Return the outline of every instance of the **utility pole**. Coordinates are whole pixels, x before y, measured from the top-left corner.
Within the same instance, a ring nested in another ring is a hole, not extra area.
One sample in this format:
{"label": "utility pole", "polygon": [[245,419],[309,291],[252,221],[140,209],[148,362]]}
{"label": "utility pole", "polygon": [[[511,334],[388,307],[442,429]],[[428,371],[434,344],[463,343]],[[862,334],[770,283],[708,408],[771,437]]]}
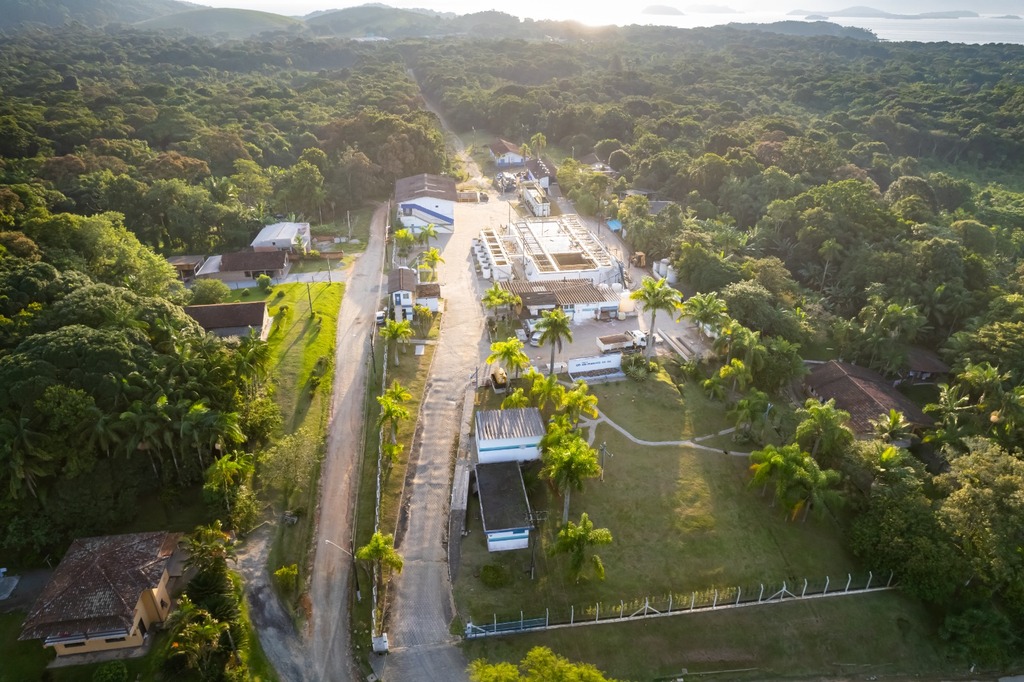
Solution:
{"label": "utility pole", "polygon": [[606,442],[602,442],[599,447],[601,472],[600,477],[600,481],[604,483],[605,462],[605,458],[615,456],[611,453],[608,453],[607,450]]}
{"label": "utility pole", "polygon": [[310,286],[309,282],[306,282],[307,294],[309,305],[310,316],[311,318],[314,314],[313,306],[311,297]]}

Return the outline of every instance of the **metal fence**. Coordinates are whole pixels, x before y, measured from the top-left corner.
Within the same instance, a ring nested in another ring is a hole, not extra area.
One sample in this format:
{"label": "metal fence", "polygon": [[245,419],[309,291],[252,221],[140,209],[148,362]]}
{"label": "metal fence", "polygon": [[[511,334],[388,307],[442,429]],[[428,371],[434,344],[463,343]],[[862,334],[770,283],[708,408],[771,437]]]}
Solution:
{"label": "metal fence", "polygon": [[494,615],[490,623],[466,623],[464,638],[471,639],[530,631],[611,623],[771,604],[811,599],[827,598],[895,589],[892,571],[882,577],[869,572],[864,575],[847,574],[835,579],[829,576],[816,580],[803,578],[786,580],[779,583],[765,583],[719,588],[715,587],[683,593],[672,592],[664,595],[611,602],[600,602],[580,607],[571,604],[567,609],[545,609],[544,615],[526,617],[524,612],[520,612],[517,618],[511,614]]}

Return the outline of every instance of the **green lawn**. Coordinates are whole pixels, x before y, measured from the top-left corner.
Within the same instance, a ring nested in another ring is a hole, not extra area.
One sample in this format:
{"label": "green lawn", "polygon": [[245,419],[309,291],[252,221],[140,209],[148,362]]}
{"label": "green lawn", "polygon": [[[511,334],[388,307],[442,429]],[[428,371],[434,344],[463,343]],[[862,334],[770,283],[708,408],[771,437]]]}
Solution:
{"label": "green lawn", "polygon": [[[576,584],[568,576],[566,558],[548,555],[561,523],[562,501],[537,474],[538,464],[526,468],[526,483],[533,510],[547,510],[535,554],[536,579],[530,580],[531,550],[487,553],[476,497],[469,502],[469,535],[462,543],[461,565],[454,588],[460,619],[482,622],[544,616],[547,608],[553,621],[567,620],[571,605],[578,619],[600,601],[602,614],[616,613],[621,600],[641,607],[645,598],[666,600],[673,593],[676,605],[693,591],[742,587],[744,594],[785,581],[792,587],[803,582],[845,581],[847,573],[865,574],[845,549],[839,524],[830,516],[793,522],[759,490],[750,490],[747,459],[683,446],[640,447],[607,425],[598,425],[594,445],[606,442],[605,480],[592,479],[571,496],[570,518],[576,522],[585,510],[597,526],[610,529],[614,543],[598,548],[607,572],[603,583],[588,576]],[[648,679],[686,669],[707,671],[758,668],[748,677],[844,673],[850,670],[834,664],[899,663],[901,671],[934,670],[943,666],[934,640],[934,628],[923,609],[897,595],[876,595],[738,610],[734,613],[663,619],[465,643],[469,656],[516,661],[534,644],[546,643],[570,658],[587,661],[622,679]],[[601,411],[639,437],[654,440],[684,440],[730,427],[722,404],[709,401],[695,384],[682,384],[682,394],[665,374],[641,385],[630,381],[593,386]],[[479,578],[485,565],[500,566],[509,583],[501,587],[486,587]],[[890,672],[889,667],[856,669],[860,672]]]}
{"label": "green lawn", "polygon": [[[362,209],[351,211],[347,217],[343,212],[334,220],[321,225],[315,225],[311,227],[311,232],[314,237],[324,238],[331,237],[341,237],[347,241],[332,246],[332,250],[342,249],[346,252],[359,252],[365,249],[368,240],[374,207],[367,207]],[[349,228],[349,217],[351,221],[351,232]],[[353,241],[348,241],[350,234]]]}
{"label": "green lawn", "polygon": [[709,400],[697,385],[691,382],[682,384],[682,395],[665,369],[642,384],[629,380],[591,386],[591,392],[599,398],[598,407],[607,417],[639,439],[651,441],[678,441],[715,433],[734,425],[726,418],[722,403]]}
{"label": "green lawn", "polygon": [[0,682],[22,682],[41,679],[46,665],[54,656],[52,650],[44,648],[39,641],[18,641],[23,621],[27,614],[23,612],[0,614],[0,662]]}
{"label": "green lawn", "polygon": [[463,642],[463,648],[468,660],[517,661],[533,646],[546,646],[572,660],[591,662],[613,678],[623,680],[675,679],[684,668],[691,674],[719,672],[708,679],[750,680],[836,677],[842,679],[900,678],[925,675],[934,679],[949,671],[937,642],[935,623],[920,605],[896,592],[882,593],[770,605],[617,624],[565,629]]}

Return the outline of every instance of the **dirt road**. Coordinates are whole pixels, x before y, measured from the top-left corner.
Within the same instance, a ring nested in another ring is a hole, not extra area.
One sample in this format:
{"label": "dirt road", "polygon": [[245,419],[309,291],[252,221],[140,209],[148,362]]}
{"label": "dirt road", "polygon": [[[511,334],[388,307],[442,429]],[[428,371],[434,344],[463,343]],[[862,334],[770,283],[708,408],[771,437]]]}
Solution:
{"label": "dirt road", "polygon": [[312,619],[307,641],[311,671],[308,680],[339,681],[360,679],[352,658],[349,615],[353,561],[349,553],[352,535],[352,524],[364,425],[364,403],[369,363],[369,344],[381,295],[382,270],[387,204],[378,207],[373,216],[367,249],[357,260],[349,277],[338,320],[331,420],[328,431],[327,450],[321,477],[320,503],[310,590]]}

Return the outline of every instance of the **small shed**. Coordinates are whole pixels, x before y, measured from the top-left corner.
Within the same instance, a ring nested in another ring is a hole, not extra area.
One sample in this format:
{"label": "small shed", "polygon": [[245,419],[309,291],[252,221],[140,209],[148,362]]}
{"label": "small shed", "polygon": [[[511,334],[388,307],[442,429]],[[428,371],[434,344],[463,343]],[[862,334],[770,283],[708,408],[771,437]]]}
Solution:
{"label": "small shed", "polygon": [[529,548],[529,533],[532,527],[529,503],[519,463],[512,461],[476,465],[476,476],[482,523],[487,540],[488,551],[493,552]]}
{"label": "small shed", "polygon": [[507,140],[499,138],[489,145],[489,149],[491,157],[499,168],[505,168],[522,165],[525,160],[521,152],[521,148],[513,143]]}
{"label": "small shed", "polygon": [[174,267],[180,279],[186,283],[192,280],[205,262],[205,256],[197,255],[181,255],[167,257],[167,261]]}
{"label": "small shed", "polygon": [[416,286],[415,293],[416,305],[427,307],[433,313],[437,313],[440,309],[440,284],[436,283],[421,283]]}
{"label": "small shed", "polygon": [[514,461],[519,462],[540,459],[539,444],[546,431],[544,422],[538,409],[533,407],[498,410],[487,410],[479,411],[476,416],[476,453],[478,463],[488,463]]}

